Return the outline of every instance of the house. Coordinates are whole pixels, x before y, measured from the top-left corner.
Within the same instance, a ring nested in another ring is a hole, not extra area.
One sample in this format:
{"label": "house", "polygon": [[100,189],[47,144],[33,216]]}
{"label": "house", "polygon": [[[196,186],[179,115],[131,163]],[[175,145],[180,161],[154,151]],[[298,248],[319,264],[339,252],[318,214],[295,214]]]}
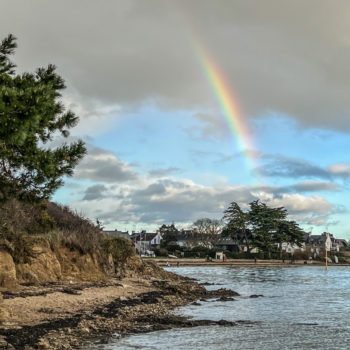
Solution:
{"label": "house", "polygon": [[312,247],[313,248],[324,248],[326,245],[330,251],[338,251],[349,247],[349,246],[348,242],[344,239],[340,239],[336,238],[332,234],[325,232],[320,235],[310,235],[306,241],[306,244]]}
{"label": "house", "polygon": [[325,232],[320,235],[309,235],[306,241],[306,244],[313,247],[325,247],[326,243],[326,240],[329,245],[329,240],[327,241],[327,238],[329,237],[329,239],[333,236],[328,234],[330,236],[327,236],[327,233]]}
{"label": "house", "polygon": [[239,252],[240,250],[239,243],[238,241],[233,239],[230,237],[222,237],[217,240],[216,245],[219,248],[223,250],[227,250],[231,252]]}
{"label": "house", "polygon": [[103,233],[115,237],[121,237],[126,239],[131,240],[131,236],[130,236],[128,231],[123,232],[116,229],[111,231],[107,230],[103,230]]}
{"label": "house", "polygon": [[176,237],[177,241],[176,240],[177,245],[178,245],[183,248],[192,248],[194,247],[203,245],[203,243],[200,239],[196,231],[192,230],[188,230],[182,229],[183,230],[179,231]]}
{"label": "house", "polygon": [[306,250],[306,246],[305,243],[301,243],[303,244],[300,246],[294,243],[286,242],[282,242],[281,247],[283,252],[284,250],[287,253],[295,254],[293,253],[297,250],[301,251],[305,251]]}
{"label": "house", "polygon": [[135,245],[135,248],[142,254],[149,255],[153,255],[152,253],[155,249],[159,249],[162,236],[160,232],[147,232],[144,230],[138,233],[134,232],[133,232],[131,236],[131,238]]}
{"label": "house", "polygon": [[349,247],[349,243],[344,239],[338,239],[334,238],[334,242],[333,240],[332,245],[334,245],[336,249],[336,251],[338,251]]}
{"label": "house", "polygon": [[224,253],[220,251],[221,252],[217,251],[219,252],[216,252],[215,256],[215,260],[222,261],[226,260],[225,259],[225,255]]}

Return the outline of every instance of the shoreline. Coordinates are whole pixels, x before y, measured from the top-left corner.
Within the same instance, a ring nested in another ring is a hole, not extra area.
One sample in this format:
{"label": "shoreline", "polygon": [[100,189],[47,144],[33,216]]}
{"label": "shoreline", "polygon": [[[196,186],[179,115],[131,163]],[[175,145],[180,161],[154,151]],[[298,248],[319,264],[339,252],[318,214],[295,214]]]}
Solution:
{"label": "shoreline", "polygon": [[[0,325],[0,349],[19,350],[50,349],[54,350],[75,349],[87,349],[94,344],[105,344],[112,340],[126,335],[178,328],[194,327],[206,325],[233,326],[238,325],[239,321],[234,322],[205,320],[193,320],[189,318],[178,316],[173,313],[174,308],[192,303],[197,306],[197,300],[204,301],[211,299],[216,299],[222,301],[234,300],[238,293],[222,288],[209,291],[203,286],[210,285],[209,281],[200,284],[193,280],[162,269],[150,262],[144,262],[149,268],[145,274],[132,274],[122,279],[111,278],[107,281],[93,282],[72,282],[72,281],[49,283],[38,285],[23,285],[15,290],[2,290],[3,304],[9,314],[8,320]],[[303,264],[266,264],[256,263],[244,264],[240,261],[233,264],[229,261],[224,263],[216,263],[185,265],[179,266],[264,266],[295,267],[306,266]],[[248,295],[244,297],[260,297],[260,295]],[[309,266],[323,266],[320,264],[310,264]]]}
{"label": "shoreline", "polygon": [[182,306],[200,299],[225,298],[230,301],[238,294],[230,290],[220,289],[213,291],[207,291],[205,287],[188,278],[182,277],[170,272],[157,268],[158,276],[150,275],[128,277],[123,279],[111,279],[105,282],[68,282],[50,283],[33,286],[23,286],[17,291],[3,291],[3,305],[8,311],[10,316],[7,322],[3,322],[0,326],[0,349],[17,350],[52,349],[58,350],[71,349],[86,349],[91,344],[98,342],[105,342],[114,337],[119,337],[129,334],[142,333],[181,327],[192,327],[215,324],[225,326],[235,326],[234,322],[202,320],[195,321],[175,315],[171,312],[177,307]]}
{"label": "shoreline", "polygon": [[[287,260],[283,261],[284,260],[261,260],[257,259],[256,262],[251,259],[228,259],[224,261],[207,261],[204,259],[194,259],[180,258],[176,259],[168,258],[169,259],[163,258],[158,259],[156,258],[142,258],[146,261],[151,261],[155,262],[158,266],[163,267],[178,267],[201,266],[225,266],[248,267],[255,267],[259,266],[266,267],[282,267],[305,266],[325,266],[325,263],[320,261],[307,261],[307,264],[305,264],[305,260],[296,260],[291,263]],[[338,263],[340,264],[328,263],[328,267],[339,266],[350,266],[350,264]]]}

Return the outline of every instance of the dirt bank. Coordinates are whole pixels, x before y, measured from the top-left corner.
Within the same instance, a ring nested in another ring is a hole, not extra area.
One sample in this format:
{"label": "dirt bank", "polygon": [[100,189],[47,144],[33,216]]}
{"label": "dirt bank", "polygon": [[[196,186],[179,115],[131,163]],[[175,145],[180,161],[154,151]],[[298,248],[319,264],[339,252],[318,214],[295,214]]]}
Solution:
{"label": "dirt bank", "polygon": [[236,323],[223,321],[215,322],[207,320],[194,321],[172,315],[170,311],[176,307],[199,299],[220,298],[226,298],[231,301],[237,293],[225,289],[209,292],[203,287],[191,280],[161,270],[151,264],[148,273],[143,276],[129,277],[122,279],[113,279],[103,282],[48,283],[35,286],[22,286],[16,291],[8,291],[3,293],[3,306],[9,314],[7,319],[0,327],[0,349],[79,349],[84,344],[94,341],[108,338],[115,334],[121,335],[138,332],[145,332],[176,327],[192,327],[215,323],[224,326],[234,326]]}

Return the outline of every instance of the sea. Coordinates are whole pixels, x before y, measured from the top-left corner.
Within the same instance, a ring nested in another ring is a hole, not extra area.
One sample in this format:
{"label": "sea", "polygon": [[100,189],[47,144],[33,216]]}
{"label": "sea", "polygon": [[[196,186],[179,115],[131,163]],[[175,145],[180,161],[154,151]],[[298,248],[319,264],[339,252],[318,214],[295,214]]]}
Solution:
{"label": "sea", "polygon": [[[215,350],[238,349],[280,350],[285,349],[350,349],[350,267],[334,266],[326,268],[319,266],[283,267],[271,267],[201,266],[199,267],[189,267],[167,268],[167,270],[195,279],[200,283],[212,283],[206,289],[229,288],[241,294],[235,301],[218,301],[214,299],[206,302],[199,301],[200,306],[190,305],[179,308],[174,312],[195,319],[204,319],[236,321],[250,321],[246,323],[239,323],[235,326],[219,326],[215,325],[191,328],[174,329],[143,334],[132,335],[119,339],[111,339],[110,344],[98,345],[97,349],[109,350],[154,349],[195,349]],[[264,295],[258,298],[249,298],[254,294]]]}

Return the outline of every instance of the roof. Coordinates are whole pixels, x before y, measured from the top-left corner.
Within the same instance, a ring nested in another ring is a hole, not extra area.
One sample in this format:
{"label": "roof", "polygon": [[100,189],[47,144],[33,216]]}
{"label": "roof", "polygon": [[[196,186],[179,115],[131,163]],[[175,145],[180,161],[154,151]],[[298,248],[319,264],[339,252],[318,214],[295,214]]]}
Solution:
{"label": "roof", "polygon": [[176,237],[178,241],[185,241],[189,239],[194,239],[196,234],[194,231],[190,230],[182,230],[177,233]]}
{"label": "roof", "polygon": [[218,246],[231,245],[235,245],[235,246],[239,244],[238,242],[230,237],[227,237],[223,238],[219,238],[216,244]]}
{"label": "roof", "polygon": [[344,239],[334,239],[335,243],[337,243],[342,246],[344,247],[348,247],[349,246],[348,242]]}
{"label": "roof", "polygon": [[135,241],[150,241],[159,233],[155,232],[151,233],[152,232],[141,232],[137,233],[133,233],[131,237],[132,240]]}
{"label": "roof", "polygon": [[111,236],[118,237],[120,237],[125,238],[131,240],[131,236],[129,235],[128,231],[124,232],[116,230],[111,231],[107,230],[105,230],[102,232]]}

